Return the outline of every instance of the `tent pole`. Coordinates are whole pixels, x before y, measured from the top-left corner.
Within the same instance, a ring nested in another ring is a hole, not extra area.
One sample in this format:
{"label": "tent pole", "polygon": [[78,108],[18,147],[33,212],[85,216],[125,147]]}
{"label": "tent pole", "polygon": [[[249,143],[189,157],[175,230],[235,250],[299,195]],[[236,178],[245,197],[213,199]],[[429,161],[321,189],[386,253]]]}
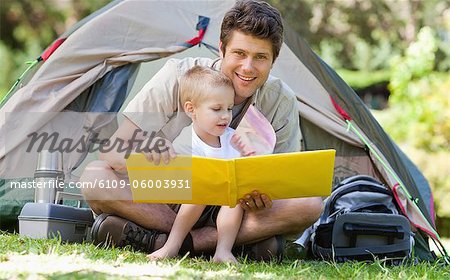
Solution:
{"label": "tent pole", "polygon": [[25,71],[23,72],[5,95],[0,102],[0,108],[3,106],[7,98],[9,97],[12,92],[24,77],[34,66],[40,62],[40,61],[41,60],[37,59],[33,61],[27,61],[26,64],[30,64],[29,65]]}

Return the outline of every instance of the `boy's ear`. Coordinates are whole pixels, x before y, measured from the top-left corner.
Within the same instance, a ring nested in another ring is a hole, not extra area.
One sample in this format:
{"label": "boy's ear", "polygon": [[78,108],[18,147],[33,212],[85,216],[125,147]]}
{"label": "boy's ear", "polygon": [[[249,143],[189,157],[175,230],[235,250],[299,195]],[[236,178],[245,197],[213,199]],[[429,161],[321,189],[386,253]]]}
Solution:
{"label": "boy's ear", "polygon": [[195,114],[194,106],[192,102],[190,101],[188,101],[184,103],[184,110],[188,115],[188,116],[192,118]]}

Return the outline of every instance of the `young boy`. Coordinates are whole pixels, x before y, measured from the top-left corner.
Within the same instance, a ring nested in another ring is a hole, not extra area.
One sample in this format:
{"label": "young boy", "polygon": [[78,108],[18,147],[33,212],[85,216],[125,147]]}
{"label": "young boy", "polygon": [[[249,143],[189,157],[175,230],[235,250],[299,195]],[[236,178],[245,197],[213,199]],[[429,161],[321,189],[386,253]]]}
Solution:
{"label": "young boy", "polygon": [[[177,154],[189,154],[217,158],[233,158],[240,157],[242,153],[237,150],[230,144],[233,140],[234,146],[243,151],[244,150],[238,138],[233,136],[234,130],[229,127],[232,117],[232,110],[234,103],[234,91],[232,82],[222,73],[203,66],[194,66],[180,79],[180,97],[185,111],[192,120],[192,124],[184,129],[172,144]],[[184,239],[207,206],[203,205],[193,205],[183,204],[180,208],[167,241],[163,247],[147,256],[152,260],[177,256]],[[218,213],[217,220],[218,239],[215,253],[213,257],[213,262],[238,262],[231,252],[240,226],[244,210],[240,207],[231,208],[223,206]]]}

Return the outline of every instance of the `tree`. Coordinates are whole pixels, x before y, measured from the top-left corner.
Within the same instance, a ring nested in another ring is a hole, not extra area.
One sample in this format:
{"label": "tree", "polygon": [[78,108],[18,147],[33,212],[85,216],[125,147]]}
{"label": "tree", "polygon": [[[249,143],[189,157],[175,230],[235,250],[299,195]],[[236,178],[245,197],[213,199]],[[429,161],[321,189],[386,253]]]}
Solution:
{"label": "tree", "polygon": [[26,67],[24,61],[36,59],[47,46],[72,25],[84,17],[108,3],[111,0],[98,0],[94,1],[86,0],[22,0],[18,1],[6,0],[0,0],[0,58],[2,62],[2,66],[0,70],[0,98],[7,91],[14,81]]}
{"label": "tree", "polygon": [[268,2],[278,8],[290,26],[305,38],[314,49],[332,66],[336,68],[341,68],[370,71],[389,67],[389,61],[392,56],[400,54],[416,37],[419,30],[424,26],[429,26],[435,29],[439,29],[445,24],[443,20],[446,11],[450,9],[450,1],[442,0],[429,0],[425,1],[413,0],[394,1],[390,0],[334,0],[269,0]]}

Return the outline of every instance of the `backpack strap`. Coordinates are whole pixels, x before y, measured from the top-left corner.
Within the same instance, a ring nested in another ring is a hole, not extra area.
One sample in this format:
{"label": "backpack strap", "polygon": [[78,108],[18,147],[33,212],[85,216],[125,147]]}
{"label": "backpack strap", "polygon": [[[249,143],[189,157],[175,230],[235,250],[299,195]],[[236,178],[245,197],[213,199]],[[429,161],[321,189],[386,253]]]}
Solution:
{"label": "backpack strap", "polygon": [[360,180],[369,181],[378,184],[383,184],[379,182],[379,181],[372,177],[367,175],[357,175],[346,178],[338,184],[340,185],[349,184],[349,183]]}
{"label": "backpack strap", "polygon": [[328,218],[332,213],[329,213],[334,205],[335,201],[337,197],[342,195],[342,193],[345,193],[356,186],[362,186],[360,185],[367,186],[364,188],[375,188],[380,190],[380,192],[389,192],[391,191],[381,183],[372,177],[365,175],[358,175],[347,178],[333,188],[331,195],[325,200],[324,210],[319,218],[319,223],[325,223]]}

